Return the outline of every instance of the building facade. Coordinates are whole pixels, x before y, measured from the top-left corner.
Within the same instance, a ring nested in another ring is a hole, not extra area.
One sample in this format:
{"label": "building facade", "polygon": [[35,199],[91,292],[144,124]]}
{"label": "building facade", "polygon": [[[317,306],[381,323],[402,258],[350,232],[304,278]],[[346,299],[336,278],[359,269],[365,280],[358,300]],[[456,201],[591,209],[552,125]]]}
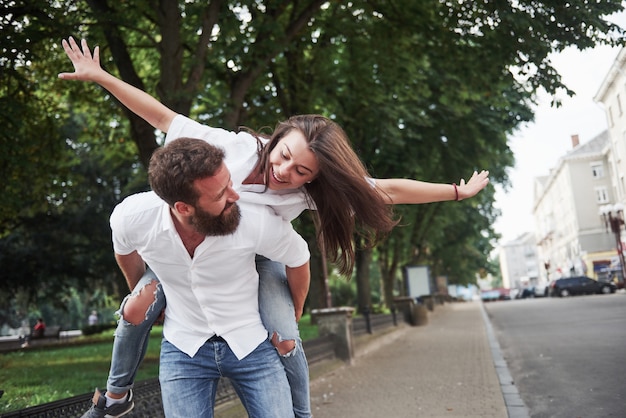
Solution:
{"label": "building facade", "polygon": [[538,285],[540,281],[537,248],[534,233],[527,232],[514,240],[506,243],[500,247],[499,258],[503,282],[503,287],[519,289],[529,286],[533,286]]}
{"label": "building facade", "polygon": [[613,167],[614,177],[614,203],[621,203],[626,205],[626,180],[625,176],[626,170],[626,79],[626,48],[622,48],[594,98],[594,100],[602,105],[606,114],[612,157],[610,162]]}
{"label": "building facade", "polygon": [[[626,235],[623,223],[626,200],[626,47],[621,49],[601,85],[594,100],[603,106],[606,114],[608,129],[586,143],[580,145],[578,135],[572,136],[572,149],[560,159],[549,175],[535,178],[533,202],[534,234],[538,261],[537,284],[529,280],[529,285],[538,284],[560,277],[575,275],[585,275],[598,279],[611,274],[626,276],[626,262],[622,262],[626,253]],[[509,286],[514,287],[523,267],[510,267],[518,262],[524,265],[525,256],[501,249],[500,260],[503,278]],[[620,220],[611,227],[610,216]],[[513,243],[503,245],[514,247],[519,244]]]}
{"label": "building facade", "polygon": [[578,136],[572,136],[572,150],[560,158],[557,165],[548,176],[537,178],[535,182],[533,214],[535,221],[535,234],[539,257],[542,267],[540,275],[545,281],[575,275],[587,275],[593,277],[601,270],[607,268],[615,254],[612,234],[607,232],[601,212],[602,208],[615,199],[612,179],[611,150],[608,132],[605,131],[586,143],[580,145]]}

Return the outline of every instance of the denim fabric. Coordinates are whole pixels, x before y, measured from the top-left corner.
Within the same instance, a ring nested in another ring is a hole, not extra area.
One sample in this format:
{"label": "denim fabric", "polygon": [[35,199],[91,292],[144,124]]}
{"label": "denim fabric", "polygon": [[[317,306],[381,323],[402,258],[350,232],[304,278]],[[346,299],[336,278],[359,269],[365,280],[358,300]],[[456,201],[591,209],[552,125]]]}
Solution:
{"label": "denim fabric", "polygon": [[296,418],[307,418],[311,417],[308,363],[302,345],[297,324],[295,320],[295,311],[285,272],[285,267],[281,264],[257,255],[256,260],[257,270],[259,274],[259,306],[262,322],[269,333],[270,337],[276,332],[280,340],[294,340],[296,344],[295,350],[279,357],[285,369],[290,386]]}
{"label": "denim fabric", "polygon": [[160,368],[159,377],[162,391],[164,411],[167,418],[213,417],[214,402],[217,385],[220,377],[228,377],[237,392],[250,418],[282,418],[294,416],[289,386],[284,369],[277,356],[273,345],[267,340],[260,344],[254,351],[239,361],[225,341],[207,341],[193,358],[184,353],[164,339],[161,346]]}
{"label": "denim fabric", "polygon": [[165,296],[159,284],[155,293],[155,300],[146,313],[145,319],[141,324],[135,325],[124,320],[122,313],[124,307],[129,298],[135,295],[153,280],[159,281],[149,268],[130,294],[122,301],[120,309],[117,313],[120,317],[115,333],[110,370],[107,382],[107,390],[112,393],[121,394],[126,393],[133,385],[137,370],[146,353],[151,328],[165,307]]}

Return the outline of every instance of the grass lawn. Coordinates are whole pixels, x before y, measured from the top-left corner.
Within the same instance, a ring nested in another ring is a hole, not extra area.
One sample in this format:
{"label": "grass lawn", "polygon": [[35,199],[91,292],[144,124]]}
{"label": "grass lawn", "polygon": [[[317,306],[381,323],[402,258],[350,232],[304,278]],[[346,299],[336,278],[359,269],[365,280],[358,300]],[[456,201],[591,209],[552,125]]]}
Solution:
{"label": "grass lawn", "polygon": [[[84,344],[69,344],[65,346],[35,348],[8,353],[0,354],[0,390],[5,391],[0,400],[0,414],[86,393],[91,393],[97,387],[105,389],[110,364],[113,335],[113,329],[95,336],[83,337],[72,341],[79,342],[84,339]],[[156,325],[152,330],[147,354],[137,374],[137,381],[158,377],[159,356],[162,328]],[[307,314],[299,323],[302,340],[312,339],[318,336],[317,327],[310,324],[310,318]]]}
{"label": "grass lawn", "polygon": [[[0,414],[11,411],[91,392],[97,387],[105,389],[110,362],[113,337],[113,329],[96,336],[80,337],[66,346],[42,347],[0,354],[0,389],[5,391],[0,401]],[[147,354],[138,372],[137,381],[158,376],[159,353],[162,327],[155,327],[152,331]]]}

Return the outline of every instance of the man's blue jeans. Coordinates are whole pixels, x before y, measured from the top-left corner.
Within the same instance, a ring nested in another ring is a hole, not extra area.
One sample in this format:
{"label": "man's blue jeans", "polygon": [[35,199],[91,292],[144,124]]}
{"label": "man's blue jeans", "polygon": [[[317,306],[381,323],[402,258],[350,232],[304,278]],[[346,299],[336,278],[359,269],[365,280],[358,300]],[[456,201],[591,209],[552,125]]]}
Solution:
{"label": "man's blue jeans", "polygon": [[282,418],[294,416],[288,382],[282,365],[272,344],[267,339],[242,360],[238,360],[225,341],[207,341],[199,350],[194,357],[190,357],[164,339],[161,346],[160,367],[160,381],[163,397],[164,413],[168,418],[213,417],[214,401],[219,377],[228,377],[236,390],[250,418]]}
{"label": "man's blue jeans", "polygon": [[[280,340],[293,340],[297,343],[295,349],[280,358],[286,372],[291,391],[295,416],[299,418],[311,418],[308,365],[295,319],[295,313],[291,296],[287,283],[284,266],[278,263],[257,255],[257,270],[260,276],[259,297],[259,304],[262,321],[271,335],[276,332]],[[154,302],[148,310],[144,321],[136,326],[121,318],[116,329],[110,370],[107,383],[107,390],[112,393],[125,393],[132,387],[138,367],[145,356],[150,329],[166,305],[165,297],[160,286],[158,284]],[[158,281],[153,272],[148,270],[129,295],[124,300],[119,311],[120,315],[128,298],[137,293],[152,281]]]}

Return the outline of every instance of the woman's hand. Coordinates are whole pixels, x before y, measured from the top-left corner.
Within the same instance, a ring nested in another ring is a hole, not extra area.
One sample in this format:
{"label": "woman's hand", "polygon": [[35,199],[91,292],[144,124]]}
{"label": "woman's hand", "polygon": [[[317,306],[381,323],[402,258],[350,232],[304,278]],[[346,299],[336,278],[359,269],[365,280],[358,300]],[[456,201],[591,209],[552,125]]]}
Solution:
{"label": "woman's hand", "polygon": [[489,177],[488,179],[489,172],[483,169],[479,174],[476,170],[466,184],[465,179],[461,179],[458,188],[458,200],[461,200],[475,196],[479,192],[486,187],[489,182]]}
{"label": "woman's hand", "polygon": [[65,72],[58,75],[59,78],[67,80],[92,81],[96,81],[99,75],[106,72],[100,67],[99,52],[99,47],[95,46],[93,53],[93,57],[85,39],[81,40],[82,49],[71,36],[67,41],[62,39],[62,45],[67,55],[71,61],[75,70],[73,73]]}

